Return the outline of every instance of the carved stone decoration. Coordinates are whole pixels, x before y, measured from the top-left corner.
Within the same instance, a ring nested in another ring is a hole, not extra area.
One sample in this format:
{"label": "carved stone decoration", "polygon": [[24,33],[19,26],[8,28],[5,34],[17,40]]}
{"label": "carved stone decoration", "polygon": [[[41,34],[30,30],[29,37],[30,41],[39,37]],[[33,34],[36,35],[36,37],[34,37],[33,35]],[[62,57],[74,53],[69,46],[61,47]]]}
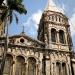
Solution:
{"label": "carved stone decoration", "polygon": [[[72,45],[73,47],[70,31],[70,27],[68,22],[68,18],[63,14],[61,9],[59,10],[58,11],[59,7],[57,7],[53,0],[48,0],[47,6],[42,14],[42,16],[39,23],[37,39],[33,39],[32,37],[28,36],[24,33],[24,28],[22,32],[23,33],[21,33],[17,35],[9,36],[9,41],[8,48],[7,52],[6,59],[4,59],[4,53],[6,49],[5,48],[6,42],[5,44],[6,37],[2,35],[1,34],[3,34],[3,23],[0,21],[0,63],[4,63],[3,62],[2,60],[5,60],[4,70],[3,75],[75,75],[75,53],[73,52]],[[1,64],[0,65],[1,67]]]}

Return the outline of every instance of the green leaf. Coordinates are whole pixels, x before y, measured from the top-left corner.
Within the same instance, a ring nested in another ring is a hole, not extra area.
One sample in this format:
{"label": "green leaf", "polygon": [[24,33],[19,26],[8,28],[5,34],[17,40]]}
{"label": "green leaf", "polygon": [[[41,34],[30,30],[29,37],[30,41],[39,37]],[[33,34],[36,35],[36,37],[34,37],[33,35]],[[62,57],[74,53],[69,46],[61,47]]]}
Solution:
{"label": "green leaf", "polygon": [[14,10],[20,13],[21,14],[26,14],[27,12],[27,11],[24,6],[25,5],[19,4],[16,5]]}
{"label": "green leaf", "polygon": [[[5,11],[2,15],[1,19],[4,20],[4,18],[9,17],[10,19],[9,18],[10,24],[12,22],[13,18],[13,12],[14,10],[18,12],[20,14],[26,14],[27,12],[27,11],[22,3],[23,0],[7,0],[7,11]],[[16,22],[17,24],[18,22],[18,18],[15,14]],[[8,12],[8,13],[7,14],[7,12]],[[8,16],[7,17],[7,15],[8,15]]]}
{"label": "green leaf", "polygon": [[24,0],[15,0],[15,2],[21,4],[23,1]]}

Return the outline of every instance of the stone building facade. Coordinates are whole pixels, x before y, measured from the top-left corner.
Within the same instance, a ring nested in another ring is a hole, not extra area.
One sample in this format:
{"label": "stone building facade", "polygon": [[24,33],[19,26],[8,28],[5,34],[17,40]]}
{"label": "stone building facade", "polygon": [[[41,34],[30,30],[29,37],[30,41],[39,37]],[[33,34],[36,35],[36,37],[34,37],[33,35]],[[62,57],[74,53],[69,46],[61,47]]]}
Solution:
{"label": "stone building facade", "polygon": [[[39,24],[38,33],[38,40],[33,39],[22,32],[22,33],[18,35],[10,36],[8,42],[9,42],[8,47],[5,63],[4,68],[3,75],[75,75],[75,55],[72,48],[73,46],[70,31],[70,26],[68,22],[68,18],[64,15],[62,9],[60,9],[54,4],[52,0],[49,0],[49,1],[43,13]],[[5,48],[5,38],[7,37],[0,36],[0,64],[3,57]]]}

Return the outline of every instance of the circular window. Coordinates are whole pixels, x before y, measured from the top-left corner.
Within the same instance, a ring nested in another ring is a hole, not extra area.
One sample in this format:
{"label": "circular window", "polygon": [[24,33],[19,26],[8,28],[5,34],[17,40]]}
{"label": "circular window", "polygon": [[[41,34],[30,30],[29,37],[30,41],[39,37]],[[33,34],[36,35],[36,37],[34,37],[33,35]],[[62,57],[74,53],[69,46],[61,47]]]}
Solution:
{"label": "circular window", "polygon": [[24,39],[22,37],[20,40],[21,43],[24,43]]}

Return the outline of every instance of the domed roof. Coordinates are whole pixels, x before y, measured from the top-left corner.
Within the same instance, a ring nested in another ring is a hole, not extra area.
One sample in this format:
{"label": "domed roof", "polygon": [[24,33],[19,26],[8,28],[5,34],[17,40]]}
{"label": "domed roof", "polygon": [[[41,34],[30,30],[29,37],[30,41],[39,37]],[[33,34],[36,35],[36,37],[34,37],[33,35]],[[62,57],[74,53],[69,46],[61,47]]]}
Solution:
{"label": "domed roof", "polygon": [[48,0],[48,2],[46,6],[44,11],[53,11],[57,12],[64,13],[64,10],[57,6],[56,5],[53,0]]}

